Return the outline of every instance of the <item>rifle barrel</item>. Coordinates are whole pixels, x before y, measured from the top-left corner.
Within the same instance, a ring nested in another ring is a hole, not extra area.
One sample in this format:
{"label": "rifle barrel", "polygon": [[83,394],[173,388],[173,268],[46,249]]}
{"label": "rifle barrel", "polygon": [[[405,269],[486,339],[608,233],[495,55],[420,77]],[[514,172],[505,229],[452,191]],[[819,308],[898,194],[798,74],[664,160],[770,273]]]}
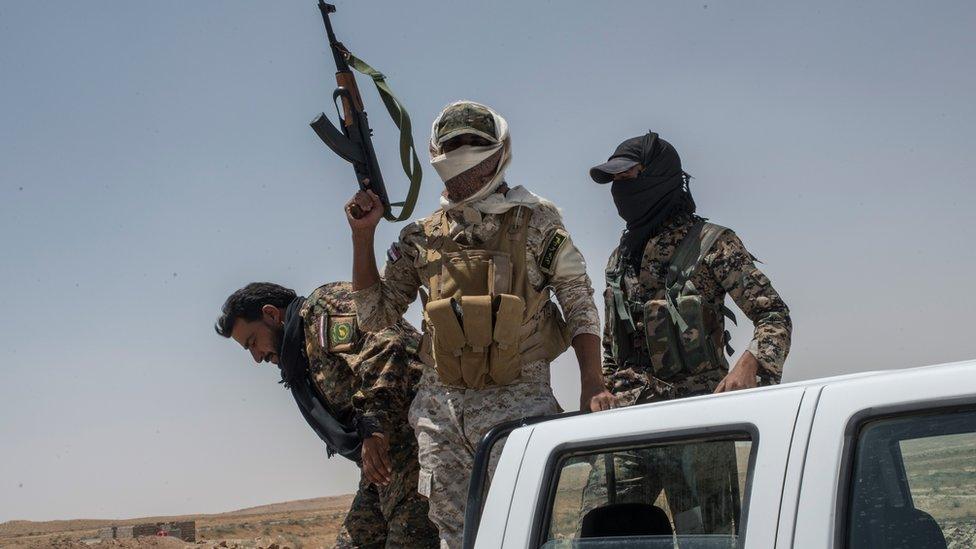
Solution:
{"label": "rifle barrel", "polygon": [[341,44],[337,39],[332,28],[329,14],[336,12],[336,7],[321,0],[319,0],[318,4],[326,29],[330,47],[332,51],[334,59],[336,63],[337,71],[341,72],[350,70],[340,48],[342,48]]}

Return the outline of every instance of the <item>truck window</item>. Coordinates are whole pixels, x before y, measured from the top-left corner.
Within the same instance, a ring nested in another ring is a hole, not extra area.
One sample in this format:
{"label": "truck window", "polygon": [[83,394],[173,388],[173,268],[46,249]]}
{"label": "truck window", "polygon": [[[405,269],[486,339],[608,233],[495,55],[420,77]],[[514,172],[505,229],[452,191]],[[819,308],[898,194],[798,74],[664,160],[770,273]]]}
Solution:
{"label": "truck window", "polygon": [[976,542],[976,410],[958,410],[909,415],[866,422],[859,431],[852,473],[848,521],[848,548],[916,547],[939,548],[973,547]]}
{"label": "truck window", "polygon": [[692,547],[700,549],[735,548],[737,543],[752,447],[747,434],[735,434],[704,440],[696,439],[622,448],[568,453],[557,462],[554,486],[547,510],[547,532],[543,549],[568,548],[622,549],[635,547],[656,548]]}

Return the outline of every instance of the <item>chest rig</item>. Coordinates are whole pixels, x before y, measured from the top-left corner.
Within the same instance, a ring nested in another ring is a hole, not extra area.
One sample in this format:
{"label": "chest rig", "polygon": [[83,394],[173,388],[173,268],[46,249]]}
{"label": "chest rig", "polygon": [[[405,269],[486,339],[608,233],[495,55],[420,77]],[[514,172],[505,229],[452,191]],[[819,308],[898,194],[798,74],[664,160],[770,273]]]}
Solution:
{"label": "chest rig", "polygon": [[479,389],[512,383],[521,376],[523,364],[539,360],[551,361],[568,347],[565,324],[558,309],[550,300],[548,286],[537,291],[529,282],[526,269],[527,234],[532,208],[517,206],[502,214],[499,230],[488,241],[475,245],[463,245],[450,238],[448,218],[444,211],[438,211],[425,222],[424,231],[427,238],[426,263],[423,273],[431,293],[424,307],[425,333],[438,377],[446,385]]}
{"label": "chest rig", "polygon": [[622,283],[627,265],[623,254],[617,254],[617,261],[607,272],[607,313],[612,319],[612,349],[618,368],[649,369],[655,377],[666,381],[715,369],[728,369],[728,363],[723,350],[733,354],[728,342],[730,336],[724,327],[724,317],[735,323],[734,313],[721,302],[716,304],[704,298],[692,280],[704,257],[727,228],[700,220],[691,227],[670,258],[663,289],[650,295],[640,295],[636,288],[625,288]]}

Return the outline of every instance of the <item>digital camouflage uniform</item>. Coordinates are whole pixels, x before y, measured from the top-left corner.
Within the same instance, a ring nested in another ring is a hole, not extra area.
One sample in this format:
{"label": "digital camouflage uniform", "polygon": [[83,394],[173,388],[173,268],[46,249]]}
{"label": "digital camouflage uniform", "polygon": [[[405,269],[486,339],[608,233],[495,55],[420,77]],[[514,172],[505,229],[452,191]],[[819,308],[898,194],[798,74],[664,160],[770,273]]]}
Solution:
{"label": "digital camouflage uniform", "polygon": [[[711,457],[698,455],[696,464],[686,463],[668,447],[615,453],[616,503],[636,502],[653,503],[663,489],[675,518],[677,533],[730,533],[729,513],[722,512],[737,488],[716,480],[735,468],[734,446],[730,444],[710,446]],[[759,363],[759,385],[777,384],[781,378],[783,365],[790,347],[792,325],[788,308],[734,232],[726,229],[705,254],[690,280],[699,293],[705,307],[721,310],[727,293],[754,325],[754,335],[748,347]],[[650,364],[648,345],[643,333],[645,318],[635,317],[636,328],[632,342],[640,357],[637,364],[619,364],[615,352],[614,339],[618,326],[611,308],[617,306],[609,284],[605,293],[606,317],[604,332],[604,375],[608,389],[618,397],[621,406],[668,400],[713,392],[728,373],[728,364],[722,353],[728,337],[721,313],[712,318],[719,325],[712,327],[722,340],[718,348],[719,364],[693,364],[698,373],[682,372],[666,380],[656,377]],[[659,234],[649,240],[645,247],[639,274],[619,259],[619,248],[610,256],[607,273],[624,265],[620,287],[625,300],[640,302],[664,298],[669,263],[680,243],[700,218],[679,214],[666,221]],[[592,508],[607,503],[606,462],[594,463],[584,496],[581,517]],[[689,467],[694,469],[697,487],[687,486]],[[655,355],[655,361],[668,360],[665,356]]]}
{"label": "digital camouflage uniform", "polygon": [[[511,384],[480,389],[469,389],[443,385],[432,367],[426,367],[416,398],[410,410],[410,419],[419,440],[421,472],[418,490],[430,498],[431,518],[441,531],[442,547],[460,547],[469,477],[477,444],[489,428],[501,422],[523,417],[557,413],[561,411],[552,393],[549,362],[543,360],[523,364],[520,378]],[[570,338],[583,333],[599,335],[599,318],[593,299],[593,291],[582,257],[565,232],[561,216],[553,204],[543,201],[533,206],[527,230],[525,255],[526,274],[529,284],[538,290],[551,286],[564,313]],[[376,329],[398,322],[421,288],[429,292],[428,281],[423,275],[429,244],[424,228],[428,218],[409,224],[390,250],[382,282],[354,293],[361,325],[367,329]],[[454,209],[448,212],[450,239],[475,245],[491,240],[500,230],[502,214],[484,214],[480,221],[467,220]],[[548,262],[543,258],[557,232],[565,236],[565,242]],[[498,454],[497,448],[492,459],[492,469]],[[548,265],[549,274],[543,271],[542,265]]]}
{"label": "digital camouflage uniform", "polygon": [[[755,265],[755,260],[732,230],[726,230],[706,254],[691,280],[702,296],[702,301],[720,309],[727,293],[754,325],[754,336],[747,348],[759,362],[758,376],[761,384],[774,384],[780,381],[784,362],[789,351],[792,325],[787,307],[768,279]],[[609,390],[619,397],[621,405],[658,401],[712,392],[728,372],[727,364],[720,364],[697,375],[680,375],[667,381],[656,378],[648,368],[619,366],[614,355],[612,343],[615,336],[609,307],[615,306],[609,286],[604,296],[607,311],[603,342],[604,350],[603,371]],[[627,266],[620,287],[627,300],[644,301],[663,295],[665,278],[671,257],[694,223],[693,216],[682,215],[668,220],[659,234],[649,240],[645,247],[640,273],[636,274]],[[608,264],[608,271],[618,264],[619,249],[614,251]],[[636,348],[646,347],[643,338],[637,337],[634,342]],[[724,326],[717,329],[724,332]]]}
{"label": "digital camouflage uniform", "polygon": [[422,373],[422,366],[416,355],[420,335],[408,322],[400,321],[379,330],[365,332],[358,329],[350,283],[336,282],[319,287],[309,295],[300,311],[304,323],[309,372],[314,386],[339,420],[347,424],[359,423],[370,424],[388,437],[393,474],[389,486],[374,486],[363,478],[334,546],[340,548],[420,548],[437,546],[436,530],[427,517],[429,503],[415,491],[419,470],[416,441],[407,421],[407,412]]}

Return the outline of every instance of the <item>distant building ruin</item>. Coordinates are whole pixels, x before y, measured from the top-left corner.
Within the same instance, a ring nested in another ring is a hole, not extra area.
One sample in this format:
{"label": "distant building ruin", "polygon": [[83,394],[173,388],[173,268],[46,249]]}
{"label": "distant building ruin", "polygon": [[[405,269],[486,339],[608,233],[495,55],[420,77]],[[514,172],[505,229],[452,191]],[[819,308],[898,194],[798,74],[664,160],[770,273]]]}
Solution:
{"label": "distant building ruin", "polygon": [[104,540],[132,538],[151,536],[164,536],[177,538],[183,541],[196,542],[196,534],[195,521],[183,521],[181,522],[167,522],[145,523],[128,526],[115,526],[104,528],[99,531],[99,539]]}

